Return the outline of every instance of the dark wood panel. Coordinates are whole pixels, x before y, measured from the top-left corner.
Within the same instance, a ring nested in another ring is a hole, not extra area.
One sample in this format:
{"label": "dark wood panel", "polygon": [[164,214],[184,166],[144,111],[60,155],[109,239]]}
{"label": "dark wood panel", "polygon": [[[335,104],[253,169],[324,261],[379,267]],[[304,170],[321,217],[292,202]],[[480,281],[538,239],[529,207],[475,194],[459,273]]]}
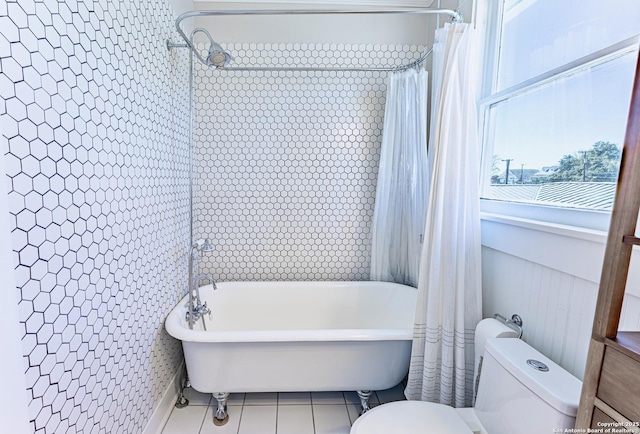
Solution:
{"label": "dark wood panel", "polygon": [[601,370],[606,344],[601,340],[597,340],[591,337],[586,368],[576,422],[576,428],[585,429],[589,427],[592,417],[592,413],[597,390],[600,379]]}
{"label": "dark wood panel", "polygon": [[598,425],[598,422],[605,423],[614,423],[617,421],[612,418],[596,407],[594,407],[593,415],[592,419],[591,428],[602,428],[602,425]]}
{"label": "dark wood panel", "polygon": [[640,332],[619,331],[616,338],[611,340],[607,339],[606,343],[626,355],[640,362]]}
{"label": "dark wood panel", "polygon": [[640,363],[617,350],[609,346],[605,348],[605,353],[600,381],[597,393],[597,397],[628,419],[632,421],[640,421]]}

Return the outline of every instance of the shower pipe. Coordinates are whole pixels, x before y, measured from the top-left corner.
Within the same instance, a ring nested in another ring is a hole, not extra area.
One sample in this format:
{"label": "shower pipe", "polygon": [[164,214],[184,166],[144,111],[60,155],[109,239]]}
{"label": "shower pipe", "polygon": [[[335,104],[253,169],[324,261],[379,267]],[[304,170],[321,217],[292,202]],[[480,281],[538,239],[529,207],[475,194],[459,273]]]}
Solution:
{"label": "shower pipe", "polygon": [[329,9],[313,10],[287,9],[265,10],[248,10],[207,10],[186,12],[177,17],[175,24],[177,30],[185,44],[177,44],[167,40],[167,48],[189,48],[193,55],[204,64],[217,70],[246,72],[247,71],[273,72],[288,71],[322,72],[341,71],[364,72],[395,72],[402,71],[417,67],[432,54],[433,48],[429,49],[419,58],[407,64],[391,67],[358,67],[354,68],[332,67],[230,67],[213,65],[197,51],[193,42],[182,29],[181,22],[188,18],[212,16],[242,16],[265,15],[334,15],[357,14],[387,14],[400,15],[404,14],[419,15],[440,14],[449,16],[452,22],[458,23],[464,21],[460,11],[445,9],[400,9],[366,10],[333,10]]}

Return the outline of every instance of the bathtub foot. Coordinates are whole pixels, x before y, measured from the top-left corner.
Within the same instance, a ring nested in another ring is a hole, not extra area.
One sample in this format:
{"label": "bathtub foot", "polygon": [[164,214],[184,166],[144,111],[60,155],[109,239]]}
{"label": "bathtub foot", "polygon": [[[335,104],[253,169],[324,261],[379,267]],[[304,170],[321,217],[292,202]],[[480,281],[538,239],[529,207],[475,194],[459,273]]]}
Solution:
{"label": "bathtub foot", "polygon": [[358,396],[360,399],[362,409],[361,414],[363,414],[370,410],[369,403],[369,399],[372,393],[372,391],[359,391],[361,390],[357,391]]}
{"label": "bathtub foot", "polygon": [[227,411],[227,401],[229,394],[228,392],[216,392],[218,393],[213,393],[213,397],[217,400],[217,408],[214,414],[214,418],[213,419],[214,425],[219,426],[223,425],[227,423],[229,418]]}
{"label": "bathtub foot", "polygon": [[221,420],[217,419],[214,415],[213,422],[216,427],[217,426],[221,426],[226,425],[229,419],[229,415],[227,414],[224,419]]}
{"label": "bathtub foot", "polygon": [[179,409],[186,407],[189,403],[189,401],[184,395],[182,391],[179,394],[179,395],[175,404],[175,407]]}

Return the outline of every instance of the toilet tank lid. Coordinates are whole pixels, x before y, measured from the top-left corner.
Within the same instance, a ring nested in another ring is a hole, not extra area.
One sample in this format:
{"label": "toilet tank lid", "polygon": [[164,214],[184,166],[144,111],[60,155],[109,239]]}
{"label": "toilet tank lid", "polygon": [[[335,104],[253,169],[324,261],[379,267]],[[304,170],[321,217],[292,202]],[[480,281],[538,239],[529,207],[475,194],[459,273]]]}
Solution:
{"label": "toilet tank lid", "polygon": [[[501,339],[493,338],[487,340],[485,357],[490,354],[509,372],[525,386],[561,413],[572,417],[576,417],[582,385],[581,381],[520,339]],[[548,368],[547,372],[538,370],[528,364],[527,360],[536,360],[545,364]]]}

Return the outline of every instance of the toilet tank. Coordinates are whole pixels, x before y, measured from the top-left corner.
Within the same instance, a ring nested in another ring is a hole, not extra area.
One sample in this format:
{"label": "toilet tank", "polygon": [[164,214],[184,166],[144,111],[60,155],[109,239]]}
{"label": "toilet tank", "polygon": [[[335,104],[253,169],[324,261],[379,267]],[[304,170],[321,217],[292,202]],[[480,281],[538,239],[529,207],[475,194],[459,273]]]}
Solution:
{"label": "toilet tank", "polygon": [[553,433],[555,429],[574,428],[582,384],[579,380],[520,339],[488,339],[486,345],[475,407],[476,415],[489,434],[530,434]]}

